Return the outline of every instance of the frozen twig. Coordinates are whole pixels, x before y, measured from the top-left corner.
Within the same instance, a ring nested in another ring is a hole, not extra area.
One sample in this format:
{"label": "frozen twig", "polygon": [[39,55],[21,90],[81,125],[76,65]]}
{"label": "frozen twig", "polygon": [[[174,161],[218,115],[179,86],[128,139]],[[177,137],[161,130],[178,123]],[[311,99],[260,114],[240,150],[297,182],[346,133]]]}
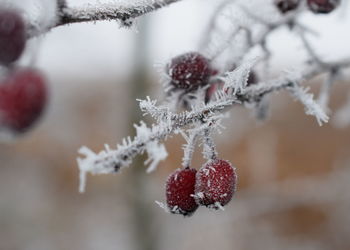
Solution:
{"label": "frozen twig", "polygon": [[[154,163],[150,169],[154,169],[158,162],[166,157],[166,152],[164,146],[158,143],[166,139],[173,134],[179,132],[187,126],[194,126],[199,122],[209,123],[219,119],[217,113],[223,112],[225,108],[231,107],[235,104],[254,103],[261,101],[262,98],[270,93],[286,89],[298,100],[305,106],[306,114],[314,115],[320,125],[328,120],[328,116],[317,102],[313,98],[312,94],[307,93],[307,89],[300,86],[301,82],[312,78],[324,72],[327,72],[328,68],[320,68],[320,64],[315,64],[310,66],[300,74],[288,74],[278,79],[272,80],[268,82],[262,82],[256,85],[245,87],[249,72],[249,68],[243,66],[238,68],[227,77],[225,87],[232,87],[236,90],[232,92],[218,91],[216,100],[204,105],[204,103],[194,106],[191,111],[187,111],[177,114],[162,106],[156,106],[156,102],[148,98],[140,102],[140,107],[143,112],[150,115],[157,120],[157,123],[152,125],[149,129],[143,122],[140,126],[136,126],[137,134],[133,139],[129,138],[124,139],[122,144],[117,146],[116,150],[111,150],[109,147],[96,154],[84,147],[79,151],[84,157],[78,159],[79,166],[81,173],[81,182],[80,191],[84,191],[85,179],[86,173],[98,174],[115,173],[121,168],[130,165],[134,157],[148,150],[149,157]],[[336,63],[330,64],[325,64],[340,67],[349,67],[350,63]],[[194,133],[187,141],[191,148],[193,145],[196,137]],[[185,165],[190,160],[191,154],[184,159]],[[253,62],[245,64],[252,66]],[[233,81],[232,75],[235,75],[235,80]]]}
{"label": "frozen twig", "polygon": [[57,0],[57,5],[58,9],[57,18],[47,27],[43,29],[35,24],[29,24],[28,37],[36,36],[46,32],[51,29],[59,26],[76,23],[87,22],[93,22],[107,20],[118,20],[125,26],[130,26],[135,18],[139,17],[164,7],[182,0],[141,0],[131,3],[120,3],[116,2],[106,3],[89,4],[84,7],[68,7],[65,0]]}

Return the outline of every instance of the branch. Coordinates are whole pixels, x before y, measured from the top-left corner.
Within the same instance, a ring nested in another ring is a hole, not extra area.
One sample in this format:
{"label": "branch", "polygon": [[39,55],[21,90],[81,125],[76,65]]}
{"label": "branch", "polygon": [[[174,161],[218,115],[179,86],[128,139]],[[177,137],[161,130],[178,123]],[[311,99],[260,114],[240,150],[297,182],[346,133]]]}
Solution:
{"label": "branch", "polygon": [[[217,99],[207,104],[201,104],[194,107],[192,111],[186,111],[178,114],[170,112],[168,108],[160,106],[156,106],[156,102],[149,99],[140,102],[140,107],[144,114],[148,114],[157,119],[157,124],[153,124],[151,128],[147,128],[143,122],[140,126],[136,126],[137,134],[133,139],[129,138],[124,139],[122,144],[117,146],[117,150],[112,150],[108,147],[97,154],[83,146],[79,151],[84,157],[78,158],[78,162],[80,171],[80,192],[84,192],[87,173],[98,174],[103,174],[116,173],[122,168],[130,165],[134,157],[146,151],[151,143],[153,148],[155,143],[160,147],[159,152],[164,152],[159,154],[157,150],[153,150],[153,157],[159,155],[158,159],[152,159],[158,162],[166,157],[163,149],[163,145],[158,145],[158,142],[166,139],[173,134],[177,133],[187,126],[216,119],[225,108],[230,108],[235,104],[254,103],[258,102],[265,96],[271,93],[286,89],[304,105],[306,110],[306,114],[315,116],[320,125],[324,122],[328,122],[328,117],[316,101],[313,100],[313,96],[307,93],[307,89],[301,88],[300,83],[305,80],[308,80],[322,73],[329,71],[329,68],[321,68],[319,64],[315,64],[310,66],[299,75],[289,74],[281,78],[252,86],[228,93],[221,91],[217,94]],[[247,72],[241,68],[231,73],[227,77],[226,81],[232,80],[234,72],[243,76],[237,75],[236,79],[244,79]],[[338,68],[349,67],[350,62],[338,62],[325,65],[331,65]],[[230,86],[230,82],[226,82],[224,86]],[[245,84],[241,83],[237,84],[241,86]],[[246,65],[252,65],[250,62]]]}
{"label": "branch", "polygon": [[39,27],[34,23],[29,24],[28,33],[29,38],[42,34],[53,28],[69,24],[87,22],[93,22],[107,20],[111,21],[114,20],[119,20],[124,26],[131,26],[133,19],[144,15],[174,3],[181,1],[182,0],[141,0],[135,3],[98,3],[98,5],[93,5],[89,4],[84,7],[68,7],[65,0],[57,0],[57,5],[58,9],[57,18],[50,24],[46,27]]}

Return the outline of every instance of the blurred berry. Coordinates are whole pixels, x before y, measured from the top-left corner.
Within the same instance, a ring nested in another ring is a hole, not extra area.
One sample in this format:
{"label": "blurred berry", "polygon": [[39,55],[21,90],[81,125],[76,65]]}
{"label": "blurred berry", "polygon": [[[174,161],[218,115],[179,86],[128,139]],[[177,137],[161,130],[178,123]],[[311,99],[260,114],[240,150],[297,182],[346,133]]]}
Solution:
{"label": "blurred berry", "polygon": [[5,127],[15,132],[23,132],[29,128],[35,122],[36,122],[41,115],[46,105],[47,95],[47,90],[46,83],[42,75],[37,71],[30,69],[24,69],[12,72],[0,83],[0,125]]}
{"label": "blurred berry", "polygon": [[25,24],[21,16],[17,11],[9,9],[0,9],[0,64],[7,65],[12,63],[18,59],[21,55],[25,47],[26,39],[26,35]]}

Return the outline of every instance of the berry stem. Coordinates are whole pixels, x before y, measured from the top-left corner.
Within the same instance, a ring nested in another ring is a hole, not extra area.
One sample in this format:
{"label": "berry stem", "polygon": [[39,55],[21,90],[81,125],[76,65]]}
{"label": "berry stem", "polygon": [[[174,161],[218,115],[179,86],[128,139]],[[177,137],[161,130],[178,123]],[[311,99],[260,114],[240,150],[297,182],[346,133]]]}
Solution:
{"label": "berry stem", "polygon": [[204,133],[203,140],[203,155],[205,159],[210,160],[216,160],[218,155],[216,148],[216,146],[211,136],[211,132],[212,132],[210,128],[208,128],[204,130],[203,135]]}
{"label": "berry stem", "polygon": [[192,130],[189,132],[189,136],[186,136],[186,134],[182,133],[187,143],[183,148],[184,150],[184,154],[182,163],[182,167],[185,168],[189,168],[191,165],[192,160],[195,149],[199,135],[199,134],[198,130]]}

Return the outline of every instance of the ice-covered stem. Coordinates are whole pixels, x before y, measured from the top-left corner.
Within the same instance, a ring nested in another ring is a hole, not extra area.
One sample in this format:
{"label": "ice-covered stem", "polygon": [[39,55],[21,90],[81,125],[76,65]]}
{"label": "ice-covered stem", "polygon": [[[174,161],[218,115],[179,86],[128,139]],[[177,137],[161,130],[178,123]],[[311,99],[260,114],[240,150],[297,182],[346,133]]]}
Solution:
{"label": "ice-covered stem", "polygon": [[195,151],[195,147],[199,136],[199,131],[197,130],[190,130],[188,136],[183,132],[182,134],[185,140],[186,140],[186,144],[183,146],[184,154],[182,161],[182,164],[183,168],[190,167],[191,165],[192,160],[194,151]]}
{"label": "ice-covered stem", "polygon": [[205,159],[209,160],[213,160],[217,159],[217,155],[218,155],[216,148],[216,146],[211,136],[212,129],[209,127],[202,132],[204,132],[203,141],[203,155]]}
{"label": "ice-covered stem", "polygon": [[118,2],[90,4],[83,7],[71,7],[67,6],[65,0],[57,0],[58,12],[57,19],[44,29],[34,24],[29,25],[28,37],[36,36],[46,32],[51,29],[59,26],[76,23],[101,21],[106,20],[119,20],[122,24],[127,26],[131,24],[134,19],[169,5],[176,2],[183,1],[181,0],[142,0],[132,3],[118,3]]}

